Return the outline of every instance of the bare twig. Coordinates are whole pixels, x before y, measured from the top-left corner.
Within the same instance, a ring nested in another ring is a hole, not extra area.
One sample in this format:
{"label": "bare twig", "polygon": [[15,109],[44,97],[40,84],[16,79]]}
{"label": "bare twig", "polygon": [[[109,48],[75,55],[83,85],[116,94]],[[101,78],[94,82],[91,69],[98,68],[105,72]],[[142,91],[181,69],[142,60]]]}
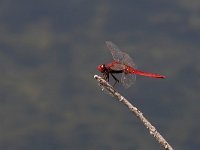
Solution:
{"label": "bare twig", "polygon": [[161,145],[162,146],[167,150],[173,150],[173,149],[169,144],[163,137],[149,121],[144,117],[142,112],[140,111],[134,106],[118,92],[106,81],[101,77],[97,75],[95,75],[94,78],[98,80],[100,87],[101,85],[102,90],[105,90],[119,101],[121,102],[128,107],[131,112],[135,114],[149,131],[149,132]]}

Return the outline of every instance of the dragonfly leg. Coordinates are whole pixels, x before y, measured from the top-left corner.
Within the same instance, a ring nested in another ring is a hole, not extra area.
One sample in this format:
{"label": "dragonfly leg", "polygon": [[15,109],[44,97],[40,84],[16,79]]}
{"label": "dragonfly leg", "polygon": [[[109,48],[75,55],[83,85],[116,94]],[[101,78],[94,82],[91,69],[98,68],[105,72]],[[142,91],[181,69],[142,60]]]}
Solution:
{"label": "dragonfly leg", "polygon": [[108,72],[104,72],[103,75],[105,80],[109,82],[109,73]]}
{"label": "dragonfly leg", "polygon": [[115,83],[119,83],[119,81],[111,72],[111,76],[114,78],[115,82],[113,86],[113,87],[117,84]]}

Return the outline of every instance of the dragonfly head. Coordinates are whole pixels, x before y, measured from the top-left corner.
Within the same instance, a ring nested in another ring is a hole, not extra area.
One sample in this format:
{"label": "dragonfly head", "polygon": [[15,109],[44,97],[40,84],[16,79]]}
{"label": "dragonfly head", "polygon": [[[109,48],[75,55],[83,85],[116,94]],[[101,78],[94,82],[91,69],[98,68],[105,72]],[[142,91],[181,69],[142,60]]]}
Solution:
{"label": "dragonfly head", "polygon": [[98,66],[98,70],[103,73],[104,71],[105,73],[106,68],[105,64],[102,64]]}

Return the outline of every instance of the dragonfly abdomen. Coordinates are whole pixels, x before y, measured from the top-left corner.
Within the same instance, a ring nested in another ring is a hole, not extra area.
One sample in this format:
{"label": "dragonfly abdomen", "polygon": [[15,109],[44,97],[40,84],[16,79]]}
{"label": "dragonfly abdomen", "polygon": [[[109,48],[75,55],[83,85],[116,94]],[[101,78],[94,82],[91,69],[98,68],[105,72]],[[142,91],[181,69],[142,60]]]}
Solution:
{"label": "dragonfly abdomen", "polygon": [[144,72],[142,71],[131,68],[127,68],[127,70],[131,73],[143,76],[155,78],[167,78],[165,76],[157,74]]}

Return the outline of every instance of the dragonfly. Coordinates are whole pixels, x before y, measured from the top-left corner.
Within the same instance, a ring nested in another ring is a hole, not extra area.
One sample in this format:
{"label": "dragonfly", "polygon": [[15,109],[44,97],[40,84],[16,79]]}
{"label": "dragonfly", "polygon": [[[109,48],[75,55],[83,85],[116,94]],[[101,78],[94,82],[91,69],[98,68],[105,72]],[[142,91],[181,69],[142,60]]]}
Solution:
{"label": "dragonfly", "polygon": [[[105,42],[108,49],[111,53],[113,58],[113,60],[111,63],[107,64],[102,64],[98,66],[98,70],[103,74],[104,79],[108,81],[109,82],[110,75],[112,76],[115,81],[114,85],[115,87],[116,83],[120,83],[126,88],[130,88],[128,87],[132,86],[136,79],[136,75],[144,76],[154,78],[160,78],[162,79],[167,78],[163,75],[145,72],[138,70],[132,58],[126,53],[120,50],[119,47],[112,42],[111,41],[107,41]],[[121,74],[121,78],[120,80],[114,75],[117,74]]]}

